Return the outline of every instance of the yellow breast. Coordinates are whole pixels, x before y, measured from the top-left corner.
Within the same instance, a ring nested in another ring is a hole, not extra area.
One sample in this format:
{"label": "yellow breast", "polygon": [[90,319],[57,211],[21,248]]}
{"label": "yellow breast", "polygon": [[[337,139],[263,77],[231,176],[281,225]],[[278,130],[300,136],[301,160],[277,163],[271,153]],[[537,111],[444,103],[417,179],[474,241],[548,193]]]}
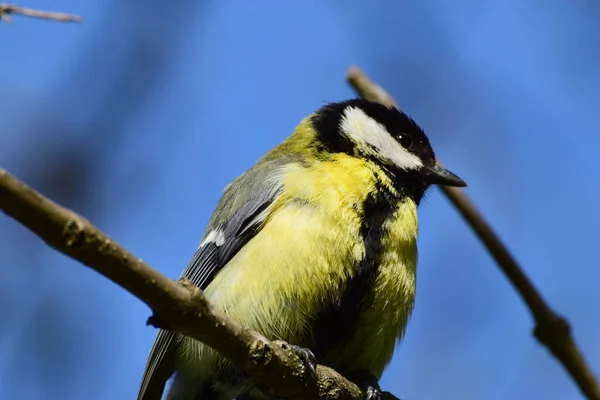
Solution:
{"label": "yellow breast", "polygon": [[391,358],[396,343],[402,336],[413,308],[416,291],[417,240],[418,228],[416,205],[412,200],[406,199],[398,208],[392,219],[388,223],[388,232],[383,238],[383,252],[379,267],[379,274],[374,286],[371,309],[365,311],[365,326],[372,326],[370,342],[373,348],[370,349],[374,373],[380,375]]}
{"label": "yellow breast", "polygon": [[387,229],[382,239],[382,249],[377,276],[371,290],[360,309],[359,319],[351,339],[328,353],[328,361],[349,369],[364,369],[379,378],[390,361],[396,344],[402,337],[413,308],[416,290],[417,241],[418,227],[416,205],[412,200],[406,199],[397,205],[396,211],[386,224]]}
{"label": "yellow breast", "polygon": [[[387,176],[374,165],[347,155],[338,155],[325,162],[317,162],[311,165],[291,164],[287,166],[284,182],[285,190],[269,209],[269,214],[260,232],[243,247],[215,277],[204,291],[211,302],[247,327],[257,330],[271,338],[281,338],[295,344],[307,343],[312,334],[312,322],[322,312],[323,304],[333,304],[339,301],[349,278],[356,274],[356,265],[367,256],[361,230],[365,202],[383,187],[395,194],[392,184]],[[412,308],[415,290],[416,241],[417,233],[416,204],[409,199],[397,204],[385,223],[377,274],[360,311],[358,323],[349,341],[331,352],[332,367],[341,360],[347,365],[355,365],[380,375],[391,356],[396,338],[401,335]],[[199,359],[219,361],[217,355],[199,342],[187,341],[181,349],[184,363],[193,363]]]}

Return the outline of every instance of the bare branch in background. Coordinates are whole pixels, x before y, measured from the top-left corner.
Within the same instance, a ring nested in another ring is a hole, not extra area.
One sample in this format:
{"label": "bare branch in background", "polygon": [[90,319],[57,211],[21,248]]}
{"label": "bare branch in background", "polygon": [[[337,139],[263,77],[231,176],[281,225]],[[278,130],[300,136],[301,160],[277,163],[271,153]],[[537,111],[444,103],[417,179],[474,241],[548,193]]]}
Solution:
{"label": "bare branch in background", "polygon": [[[462,189],[453,187],[439,186],[442,191],[457,209],[485,246],[501,269],[526,303],[535,321],[534,335],[540,343],[546,346],[565,368],[588,399],[600,400],[600,387],[592,371],[572,338],[568,321],[552,310],[494,231]],[[357,67],[351,67],[347,74],[347,80],[360,96],[368,100],[379,102],[385,105],[399,107],[393,99],[384,89],[375,83]]]}
{"label": "bare branch in background", "polygon": [[0,19],[8,23],[12,22],[11,14],[16,14],[36,18],[44,19],[59,22],[82,22],[83,18],[81,16],[70,14],[32,9],[20,7],[14,4],[0,3]]}
{"label": "bare branch in background", "polygon": [[[50,246],[90,267],[125,289],[148,305],[155,312],[149,323],[174,331],[204,342],[220,352],[253,378],[259,387],[268,394],[279,398],[298,399],[314,398],[319,399],[362,400],[366,395],[355,385],[330,368],[318,366],[316,376],[312,376],[292,350],[285,344],[270,341],[261,335],[245,328],[211,306],[199,288],[188,284],[180,285],[156,271],[115,242],[84,218],[46,198],[0,168],[0,209],[35,233]],[[396,399],[391,394],[385,393],[385,399]]]}

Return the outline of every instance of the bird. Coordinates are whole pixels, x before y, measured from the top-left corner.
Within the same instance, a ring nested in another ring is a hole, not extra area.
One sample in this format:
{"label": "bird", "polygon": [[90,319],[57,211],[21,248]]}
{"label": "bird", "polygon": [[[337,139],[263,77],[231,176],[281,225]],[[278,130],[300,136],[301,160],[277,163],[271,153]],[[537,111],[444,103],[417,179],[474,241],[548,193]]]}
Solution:
{"label": "bird", "polygon": [[[212,304],[240,323],[272,340],[282,340],[290,344],[300,357],[312,367],[317,363],[330,367],[357,383],[369,399],[381,399],[381,391],[378,382],[403,336],[415,303],[418,224],[417,209],[427,190],[433,185],[464,187],[467,183],[439,163],[423,129],[400,109],[359,98],[325,104],[300,122],[290,135],[226,187],[206,227],[199,246],[181,276],[200,288]],[[183,335],[159,329],[149,354],[137,400],[160,400],[167,384],[172,379],[166,398],[173,400],[258,400],[266,398],[240,370],[210,347]]]}

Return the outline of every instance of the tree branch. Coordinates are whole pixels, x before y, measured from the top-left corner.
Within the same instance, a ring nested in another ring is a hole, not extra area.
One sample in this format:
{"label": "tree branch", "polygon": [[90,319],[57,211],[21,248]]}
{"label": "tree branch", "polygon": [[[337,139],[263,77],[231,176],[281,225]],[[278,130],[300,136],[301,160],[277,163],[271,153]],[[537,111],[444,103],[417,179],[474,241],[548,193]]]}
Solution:
{"label": "tree branch", "polygon": [[24,8],[23,8],[13,4],[0,3],[0,20],[3,20],[8,23],[12,22],[11,14],[15,14],[60,22],[80,22],[83,20],[81,16],[70,14]]}
{"label": "tree branch", "polygon": [[[441,191],[445,194],[471,227],[495,260],[497,264],[526,303],[535,321],[534,335],[541,344],[545,345],[564,367],[588,399],[600,400],[600,388],[594,375],[574,341],[570,333],[570,327],[568,321],[552,310],[505,246],[462,189],[453,187],[440,186]],[[351,67],[346,75],[349,83],[361,97],[387,105],[398,107],[392,97],[382,88],[373,82],[357,67]]]}
{"label": "tree branch", "polygon": [[[261,335],[245,328],[210,305],[200,289],[185,282],[182,286],[164,276],[127,251],[84,218],[46,198],[0,168],[0,209],[33,232],[53,248],[77,260],[108,278],[147,304],[154,311],[154,316],[149,319],[149,323],[183,334],[206,343],[221,353],[253,378],[257,384],[266,394],[280,398],[297,399],[314,398],[318,399],[355,400],[364,399],[365,395],[358,387],[330,368],[318,365],[315,377],[311,375],[288,345],[282,342],[272,342]],[[396,399],[393,395],[386,393],[385,399]]]}

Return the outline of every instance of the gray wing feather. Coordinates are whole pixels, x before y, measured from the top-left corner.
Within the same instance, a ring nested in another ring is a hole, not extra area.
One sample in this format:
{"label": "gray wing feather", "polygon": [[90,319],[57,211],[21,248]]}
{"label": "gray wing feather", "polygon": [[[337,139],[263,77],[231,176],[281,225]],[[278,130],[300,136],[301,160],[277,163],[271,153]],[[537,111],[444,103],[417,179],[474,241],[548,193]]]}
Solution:
{"label": "gray wing feather", "polygon": [[140,400],[160,400],[164,391],[165,384],[174,372],[175,366],[175,358],[176,346],[172,345],[176,335],[169,331],[163,329],[159,329],[151,349],[145,369],[137,399]]}
{"label": "gray wing feather", "polygon": [[[222,235],[222,244],[215,240],[202,242],[183,272],[181,276],[188,279],[197,286],[204,290],[213,278],[246,243],[259,232],[267,215],[268,208],[282,191],[283,166],[292,162],[301,161],[298,157],[288,156],[259,163],[235,180],[227,187],[208,224],[203,239],[204,241],[211,232]],[[138,396],[138,400],[160,400],[166,383],[174,371],[177,346],[179,335],[165,330],[159,329],[149,355]]]}

